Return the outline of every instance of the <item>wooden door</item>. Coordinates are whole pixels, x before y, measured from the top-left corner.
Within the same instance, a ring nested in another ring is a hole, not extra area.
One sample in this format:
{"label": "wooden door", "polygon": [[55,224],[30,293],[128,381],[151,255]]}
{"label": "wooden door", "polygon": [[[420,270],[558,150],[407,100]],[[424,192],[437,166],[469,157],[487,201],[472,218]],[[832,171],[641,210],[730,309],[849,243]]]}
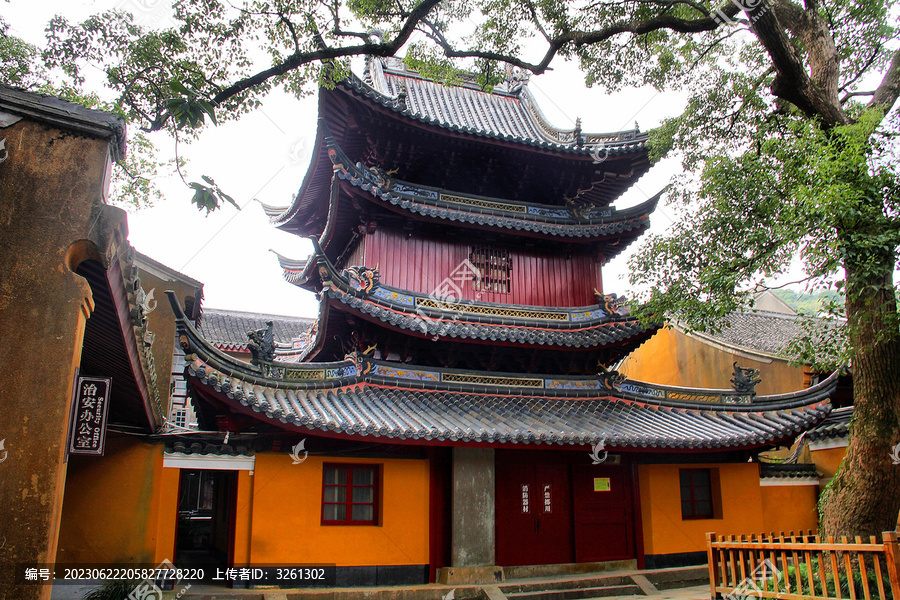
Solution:
{"label": "wooden door", "polygon": [[635,547],[631,471],[625,465],[577,465],[573,467],[573,484],[575,539],[576,562],[594,562],[631,559],[636,557]]}
{"label": "wooden door", "polygon": [[501,460],[497,462],[496,509],[497,563],[504,566],[521,565],[569,563],[573,561],[573,542],[571,500],[571,482],[567,465],[548,462],[509,462]]}

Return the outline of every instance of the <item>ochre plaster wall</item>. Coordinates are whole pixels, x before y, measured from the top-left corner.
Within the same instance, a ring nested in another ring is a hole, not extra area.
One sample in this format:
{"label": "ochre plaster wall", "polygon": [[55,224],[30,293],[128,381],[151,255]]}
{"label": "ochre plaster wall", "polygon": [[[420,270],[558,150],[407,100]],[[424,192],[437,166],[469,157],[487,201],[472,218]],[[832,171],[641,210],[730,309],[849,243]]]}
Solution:
{"label": "ochre plaster wall", "polygon": [[789,392],[802,389],[807,385],[803,368],[790,366],[787,362],[774,359],[770,362],[755,360],[716,347],[672,329],[662,329],[625,359],[618,371],[631,379],[666,385],[731,389],[730,381],[733,376],[733,365],[735,361],[741,366],[760,370],[761,383],[755,388],[760,395]]}
{"label": "ochre plaster wall", "polygon": [[[762,533],[765,528],[765,523],[758,467],[756,463],[710,464],[686,464],[640,465],[638,470],[641,501],[641,514],[645,554],[651,555],[706,551],[705,534],[712,531],[718,535]],[[681,513],[679,469],[707,468],[718,470],[721,496],[721,518],[694,520],[684,520]]]}
{"label": "ochre plaster wall", "polygon": [[[0,362],[4,371],[0,383],[0,405],[3,415],[0,440],[5,440],[5,459],[0,466],[0,518],[4,555],[20,562],[52,562],[56,553],[65,478],[64,449],[75,370],[79,363],[85,320],[92,307],[88,282],[66,268],[66,252],[78,240],[91,240],[103,254],[112,229],[124,223],[123,211],[104,205],[109,165],[108,142],[67,132],[26,118],[0,130],[8,154],[0,167],[0,340]],[[21,586],[6,591],[0,580],[0,597],[11,599],[49,598],[50,586]]]}
{"label": "ochre plaster wall", "polygon": [[793,486],[761,486],[763,517],[764,515],[764,529],[760,533],[800,532],[809,530],[818,531],[818,513],[817,509],[818,493],[818,485],[795,485]]}
{"label": "ochre plaster wall", "polygon": [[[429,564],[428,532],[429,494],[429,463],[425,460],[404,460],[348,459],[312,456],[296,466],[287,454],[259,454],[256,458],[255,473],[253,477],[239,479],[237,512],[238,530],[243,536],[249,522],[250,560],[256,565],[294,563],[334,563],[339,566],[405,565]],[[381,493],[381,524],[374,526],[321,526],[323,465],[329,463],[382,464]],[[236,562],[239,553],[236,542]]]}
{"label": "ochre plaster wall", "polygon": [[836,473],[846,453],[847,447],[842,447],[811,451],[812,461],[816,466],[817,470],[821,473],[823,478],[828,479],[832,478]]}
{"label": "ochre plaster wall", "polygon": [[57,556],[57,562],[132,564],[137,563],[154,563],[173,558],[178,478],[178,469],[162,469],[162,446],[144,443],[132,437],[110,435],[107,440],[107,449],[104,457],[70,457]]}

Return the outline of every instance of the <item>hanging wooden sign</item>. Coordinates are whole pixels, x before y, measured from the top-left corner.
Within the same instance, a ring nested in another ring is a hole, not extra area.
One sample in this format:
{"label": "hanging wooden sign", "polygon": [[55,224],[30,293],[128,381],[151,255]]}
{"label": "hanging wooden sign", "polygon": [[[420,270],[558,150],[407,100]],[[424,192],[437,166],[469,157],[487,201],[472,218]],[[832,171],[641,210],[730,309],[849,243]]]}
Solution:
{"label": "hanging wooden sign", "polygon": [[103,456],[105,448],[105,440],[111,383],[111,378],[95,377],[78,377],[71,423],[69,433],[69,454]]}

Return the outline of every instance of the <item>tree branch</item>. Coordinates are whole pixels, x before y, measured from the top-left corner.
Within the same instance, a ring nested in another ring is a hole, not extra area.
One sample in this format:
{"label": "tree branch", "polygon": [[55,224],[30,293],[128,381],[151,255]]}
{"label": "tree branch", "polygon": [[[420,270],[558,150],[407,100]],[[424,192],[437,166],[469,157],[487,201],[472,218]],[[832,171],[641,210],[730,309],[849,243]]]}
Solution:
{"label": "tree branch", "polygon": [[[422,0],[409,14],[397,36],[388,43],[376,43],[368,42],[351,46],[322,48],[307,52],[296,52],[279,64],[236,82],[217,93],[211,101],[217,105],[271,78],[279,76],[303,65],[314,62],[364,54],[379,56],[393,56],[407,42],[419,23],[433,8],[439,4],[440,0]],[[156,130],[162,127],[163,123],[156,119],[149,130]]]}
{"label": "tree branch", "polygon": [[297,33],[293,24],[283,13],[279,13],[279,19],[287,28],[292,38],[294,45],[294,49],[295,53],[300,51],[299,39]]}
{"label": "tree branch", "polygon": [[[712,17],[706,17],[699,19],[685,19],[669,16],[659,16],[639,21],[622,21],[600,29],[586,32],[580,31],[564,33],[550,40],[546,51],[540,62],[530,63],[513,56],[494,51],[473,49],[465,50],[456,50],[446,41],[439,44],[448,58],[477,58],[505,62],[511,65],[528,70],[537,75],[547,71],[551,62],[562,48],[569,44],[577,48],[602,42],[622,33],[629,33],[640,35],[664,29],[682,33],[698,33],[713,30],[720,26],[720,22]],[[739,10],[735,4],[729,4],[720,11],[730,17],[735,16]]]}
{"label": "tree branch", "polygon": [[882,81],[868,105],[868,107],[883,107],[885,114],[889,112],[900,95],[900,48],[894,54],[889,68]]}
{"label": "tree branch", "polygon": [[769,9],[773,6],[762,0],[751,16],[751,29],[769,55],[776,70],[776,75],[771,88],[774,95],[793,104],[809,117],[820,117],[827,127],[850,123],[849,119],[840,106],[836,94],[836,82],[833,102],[831,96],[830,89],[824,90],[816,86],[805,69],[803,61],[796,48],[788,37],[774,10]]}

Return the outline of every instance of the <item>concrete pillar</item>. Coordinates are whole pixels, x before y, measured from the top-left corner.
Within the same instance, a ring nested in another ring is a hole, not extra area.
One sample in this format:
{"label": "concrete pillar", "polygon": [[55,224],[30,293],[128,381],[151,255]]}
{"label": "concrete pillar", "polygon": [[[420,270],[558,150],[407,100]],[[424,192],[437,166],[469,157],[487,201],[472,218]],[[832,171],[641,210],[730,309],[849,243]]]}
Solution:
{"label": "concrete pillar", "polygon": [[452,453],[452,480],[451,567],[442,570],[441,581],[448,584],[465,583],[486,583],[503,581],[502,569],[495,566],[495,469],[494,450],[490,448],[466,448],[454,447]]}

